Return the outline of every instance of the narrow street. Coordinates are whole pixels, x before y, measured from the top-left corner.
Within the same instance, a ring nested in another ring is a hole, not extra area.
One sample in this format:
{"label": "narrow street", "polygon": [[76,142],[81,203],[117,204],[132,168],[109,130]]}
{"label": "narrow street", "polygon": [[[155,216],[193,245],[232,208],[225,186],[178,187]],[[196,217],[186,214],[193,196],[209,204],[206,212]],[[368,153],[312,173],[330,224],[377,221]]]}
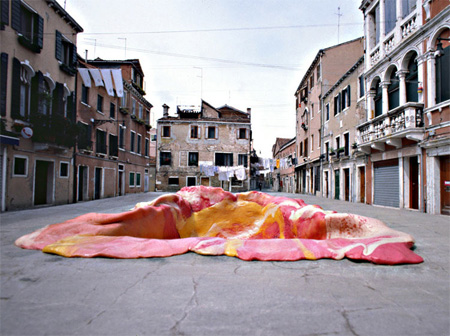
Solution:
{"label": "narrow street", "polygon": [[192,253],[166,258],[123,260],[103,258],[86,259],[76,258],[71,259],[30,250],[23,250],[13,245],[16,238],[49,224],[60,222],[88,212],[120,212],[132,208],[135,203],[150,200],[164,193],[145,193],[65,205],[2,213],[0,228],[1,247],[0,335],[276,335],[449,335],[450,291],[449,271],[450,249],[449,217],[422,213],[414,211],[385,208],[296,194],[275,193],[279,195],[304,199],[308,204],[317,204],[326,209],[359,214],[380,219],[393,228],[412,234],[416,240],[415,252],[424,258],[424,263],[412,265],[383,266],[362,262],[328,260],[285,262],[249,262],[224,256],[203,256]]}

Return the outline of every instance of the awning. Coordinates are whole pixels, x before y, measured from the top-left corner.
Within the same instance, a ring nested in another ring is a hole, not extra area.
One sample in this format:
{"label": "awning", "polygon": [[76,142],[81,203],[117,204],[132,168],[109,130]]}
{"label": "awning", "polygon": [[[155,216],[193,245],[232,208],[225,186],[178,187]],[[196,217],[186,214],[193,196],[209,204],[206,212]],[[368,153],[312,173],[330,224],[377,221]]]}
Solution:
{"label": "awning", "polygon": [[0,135],[0,144],[5,145],[14,145],[18,146],[19,144],[19,138],[12,137],[3,135]]}
{"label": "awning", "polygon": [[111,69],[112,75],[114,79],[115,89],[116,87],[116,92],[118,97],[123,97],[123,82],[121,69]]}
{"label": "awning", "polygon": [[99,69],[94,69],[90,68],[89,71],[90,74],[94,80],[95,87],[96,86],[104,86],[103,82]]}

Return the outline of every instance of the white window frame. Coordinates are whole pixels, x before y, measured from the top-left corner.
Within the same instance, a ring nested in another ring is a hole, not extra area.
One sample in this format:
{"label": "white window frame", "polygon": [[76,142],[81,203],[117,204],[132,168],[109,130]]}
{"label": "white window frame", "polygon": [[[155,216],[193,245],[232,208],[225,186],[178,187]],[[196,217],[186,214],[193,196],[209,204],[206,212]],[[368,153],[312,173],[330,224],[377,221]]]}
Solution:
{"label": "white window frame", "polygon": [[[129,172],[128,180],[129,186],[130,188],[134,188],[135,186],[136,172],[132,171]],[[131,180],[131,174],[133,174],[133,178]],[[129,183],[132,181],[133,184]]]}
{"label": "white window frame", "polygon": [[[14,155],[13,159],[12,176],[13,177],[28,177],[29,159],[27,156],[21,155]],[[15,169],[15,160],[16,158],[25,159],[25,174],[23,175],[14,173]]]}
{"label": "white window frame", "polygon": [[[136,172],[135,175],[135,187],[137,188],[141,188],[142,177],[140,172]],[[138,175],[139,177],[139,185],[138,182]]]}
{"label": "white window frame", "polygon": [[[171,186],[176,186],[174,185],[178,186],[180,185],[179,182],[179,176],[169,176],[168,179],[168,185]],[[170,179],[173,178],[177,178],[178,180],[178,184],[169,184],[169,179]]]}
{"label": "white window frame", "polygon": [[[136,139],[136,132],[131,130],[130,132],[130,152],[132,153],[136,153],[135,151],[136,149],[135,147],[136,143],[135,145]],[[131,141],[132,139],[132,135],[134,132],[134,141]]]}
{"label": "white window frame", "polygon": [[195,178],[195,184],[193,185],[197,186],[197,177],[195,176],[186,176],[185,186],[188,186],[188,179],[191,178]]}
{"label": "white window frame", "polygon": [[[70,175],[70,163],[66,161],[60,161],[59,169],[58,174],[59,178],[66,178],[68,179]],[[61,176],[61,168],[62,164],[67,164],[67,176]]]}

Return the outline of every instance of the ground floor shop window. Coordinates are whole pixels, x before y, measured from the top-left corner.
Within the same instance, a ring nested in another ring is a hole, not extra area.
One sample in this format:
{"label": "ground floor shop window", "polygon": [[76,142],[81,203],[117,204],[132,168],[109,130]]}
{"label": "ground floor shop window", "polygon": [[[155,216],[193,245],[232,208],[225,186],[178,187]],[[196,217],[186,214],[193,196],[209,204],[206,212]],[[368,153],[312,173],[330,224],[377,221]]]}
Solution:
{"label": "ground floor shop window", "polygon": [[195,186],[196,184],[196,177],[194,176],[195,177],[188,176],[186,180],[186,185],[189,186]]}

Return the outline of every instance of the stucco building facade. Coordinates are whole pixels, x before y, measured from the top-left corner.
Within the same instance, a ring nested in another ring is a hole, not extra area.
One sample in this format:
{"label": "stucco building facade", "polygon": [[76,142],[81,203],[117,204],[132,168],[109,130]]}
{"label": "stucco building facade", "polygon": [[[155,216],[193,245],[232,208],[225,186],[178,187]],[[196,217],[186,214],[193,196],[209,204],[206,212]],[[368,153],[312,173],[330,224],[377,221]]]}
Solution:
{"label": "stucco building facade", "polygon": [[170,191],[176,191],[185,186],[200,185],[218,187],[234,192],[249,190],[249,171],[250,163],[249,158],[251,147],[251,111],[244,112],[226,105],[219,108],[215,108],[203,100],[201,106],[177,106],[176,116],[169,116],[169,107],[165,104],[163,116],[157,122],[157,167],[156,186],[157,190]]}
{"label": "stucco building facade", "polygon": [[1,46],[1,79],[0,83],[1,139],[0,161],[1,179],[1,211],[51,204],[62,204],[72,202],[74,198],[73,187],[73,151],[76,135],[75,112],[75,83],[77,56],[76,49],[76,35],[84,30],[56,1],[50,0],[28,1],[1,1],[1,24],[0,28]]}

